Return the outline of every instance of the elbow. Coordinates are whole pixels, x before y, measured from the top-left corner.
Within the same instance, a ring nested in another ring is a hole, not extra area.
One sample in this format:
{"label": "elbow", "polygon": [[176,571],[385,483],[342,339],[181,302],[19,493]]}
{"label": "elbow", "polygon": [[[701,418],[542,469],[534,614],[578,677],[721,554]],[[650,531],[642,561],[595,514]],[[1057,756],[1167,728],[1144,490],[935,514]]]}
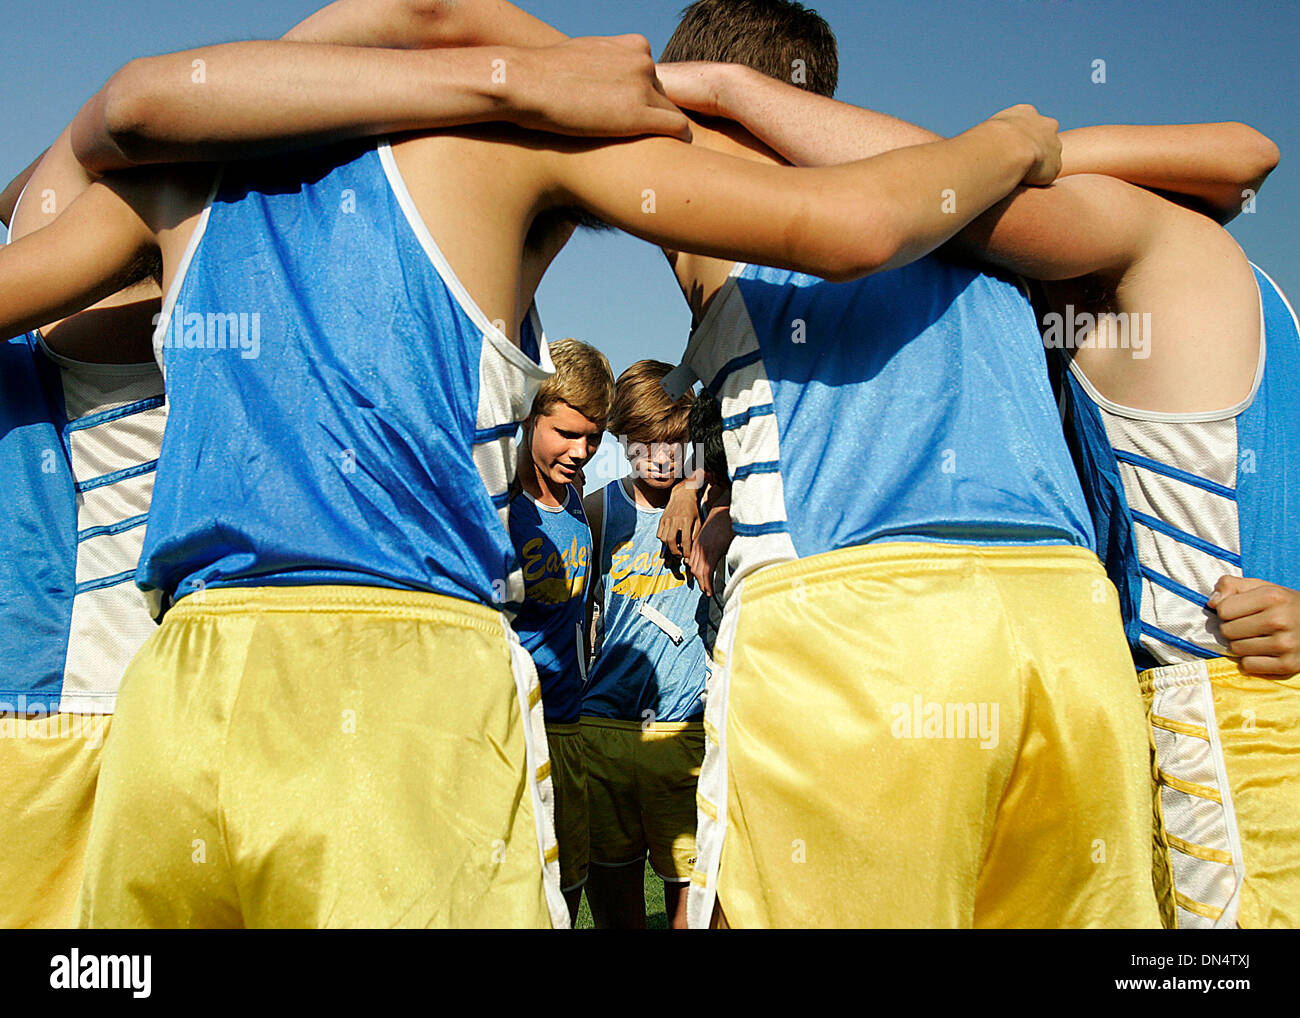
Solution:
{"label": "elbow", "polygon": [[431,48],[474,45],[478,41],[469,30],[470,18],[464,8],[466,4],[465,0],[400,0],[400,5],[413,32],[407,45],[411,48]]}
{"label": "elbow", "polygon": [[1238,176],[1243,186],[1257,189],[1280,162],[1280,150],[1274,141],[1259,131],[1243,123],[1229,124],[1233,132],[1230,143],[1234,160],[1239,168]]}
{"label": "elbow", "polygon": [[143,161],[139,156],[145,147],[146,128],[150,121],[150,103],[146,89],[148,78],[143,66],[148,60],[137,59],[132,61],[114,74],[99,92],[83,108],[74,122],[71,134],[72,149],[77,160],[92,174],[101,174],[134,166]]}
{"label": "elbow", "polygon": [[829,281],[839,283],[852,281],[906,262],[903,237],[876,230],[865,230],[853,235],[846,236],[842,223],[837,232],[841,239],[822,254],[823,265],[817,274]]}
{"label": "elbow", "polygon": [[103,132],[114,148],[133,164],[137,161],[132,155],[143,147],[151,119],[151,104],[147,59],[133,60],[116,73],[108,82],[102,92],[102,110]]}

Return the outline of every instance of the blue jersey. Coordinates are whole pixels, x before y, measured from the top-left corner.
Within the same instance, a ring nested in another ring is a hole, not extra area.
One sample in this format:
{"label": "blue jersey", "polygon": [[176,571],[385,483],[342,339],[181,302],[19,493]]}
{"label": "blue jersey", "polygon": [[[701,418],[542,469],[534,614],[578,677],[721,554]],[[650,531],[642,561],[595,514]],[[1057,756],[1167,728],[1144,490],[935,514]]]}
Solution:
{"label": "blue jersey", "polygon": [[1250,394],[1240,405],[1208,413],[1163,413],[1123,407],[1105,399],[1072,362],[1064,374],[1066,420],[1098,536],[1097,550],[1119,592],[1126,632],[1138,667],[1223,656],[1229,651],[1207,599],[1220,575],[1248,576],[1300,590],[1300,437],[1295,410],[1300,406],[1300,328],[1286,297],[1265,273],[1252,265],[1260,295],[1261,335],[1255,382]]}
{"label": "blue jersey", "polygon": [[579,719],[582,686],[583,650],[582,628],[585,621],[585,597],[591,565],[592,539],[579,494],[572,484],[566,487],[564,504],[556,507],[545,506],[523,491],[512,501],[509,521],[510,533],[522,571],[525,598],[511,622],[523,646],[530,652],[538,672],[546,721],[554,723],[573,723]]}
{"label": "blue jersey", "polygon": [[720,398],[732,493],[733,542],[728,558],[734,580],[766,565],[874,542],[902,540],[975,544],[1094,544],[1091,521],[1059,424],[1041,341],[1030,305],[1015,284],[930,256],[899,269],[840,284],[784,270],[738,264],[689,341],[684,364]]}
{"label": "blue jersey", "polygon": [[603,523],[600,541],[601,599],[601,641],[582,697],[582,714],[628,721],[679,722],[701,718],[708,665],[709,598],[668,569],[657,533],[662,511],[637,506],[621,481],[613,481],[603,489]]}
{"label": "blue jersey", "polygon": [[495,607],[522,597],[522,586],[506,524],[517,427],[552,366],[534,313],[522,324],[520,348],[512,344],[471,300],[424,225],[385,140],[375,145],[335,147],[295,158],[231,165],[199,221],[183,265],[166,298],[154,343],[162,352],[171,407],[150,524],[138,578],[141,586],[175,599],[207,586],[359,584],[427,591]]}
{"label": "blue jersey", "polygon": [[0,714],[112,713],[122,675],[133,654],[156,627],[133,580],[143,538],[165,417],[161,375],[155,365],[90,364],[71,360],[48,351],[37,331],[0,343],[0,473],[5,479],[7,520],[0,563]]}

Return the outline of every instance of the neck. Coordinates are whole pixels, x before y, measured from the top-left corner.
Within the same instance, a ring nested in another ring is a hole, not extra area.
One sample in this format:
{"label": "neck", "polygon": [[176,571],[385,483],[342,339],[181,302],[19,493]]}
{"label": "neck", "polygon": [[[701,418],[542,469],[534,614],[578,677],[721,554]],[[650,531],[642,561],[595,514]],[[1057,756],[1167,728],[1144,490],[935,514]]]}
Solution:
{"label": "neck", "polygon": [[562,504],[565,493],[565,485],[555,486],[536,464],[531,453],[531,433],[526,431],[524,440],[520,445],[517,462],[517,472],[522,489],[529,495],[543,504],[554,506]]}
{"label": "neck", "polygon": [[[699,324],[712,300],[730,275],[735,262],[704,256],[664,250],[691,311],[694,326]],[[725,120],[693,117],[693,144],[740,158],[771,165],[788,165],[778,155],[738,124]]]}
{"label": "neck", "polygon": [[628,486],[635,504],[652,509],[663,509],[668,503],[672,489],[664,489],[652,487],[639,478],[633,477],[628,479]]}

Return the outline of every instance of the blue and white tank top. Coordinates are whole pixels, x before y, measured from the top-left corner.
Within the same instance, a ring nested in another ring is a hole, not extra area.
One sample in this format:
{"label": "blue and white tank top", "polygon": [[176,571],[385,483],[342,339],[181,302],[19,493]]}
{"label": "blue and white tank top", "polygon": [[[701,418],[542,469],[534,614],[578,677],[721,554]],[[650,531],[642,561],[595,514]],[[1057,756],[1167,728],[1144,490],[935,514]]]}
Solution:
{"label": "blue and white tank top", "polygon": [[386,142],[334,147],[292,158],[229,165],[204,212],[167,298],[155,337],[173,410],[164,441],[152,515],[138,578],[142,587],[175,599],[209,586],[359,584],[427,591],[499,608],[522,597],[522,582],[507,529],[508,488],[514,472],[516,432],[541,381],[553,371],[535,311],[529,311],[518,348],[488,320],[455,276],[419,215]]}
{"label": "blue and white tank top", "polygon": [[1250,576],[1300,590],[1300,338],[1295,312],[1279,288],[1262,270],[1252,265],[1260,295],[1261,321],[1259,359],[1252,392],[1240,404],[1223,410],[1198,413],[1161,413],[1125,407],[1105,399],[1072,362],[1065,374],[1065,412],[1098,535],[1098,552],[1118,590],[1130,645],[1139,667],[1223,656],[1229,650],[1207,601],[1220,575]]}
{"label": "blue and white tank top", "polygon": [[558,507],[543,505],[524,490],[511,502],[509,528],[524,579],[524,601],[515,609],[511,624],[533,659],[538,673],[546,721],[568,725],[579,719],[585,662],[582,629],[585,622],[586,590],[592,566],[592,538],[579,494],[572,484],[565,487],[565,501]]}
{"label": "blue and white tank top", "polygon": [[583,715],[629,721],[679,722],[697,719],[703,716],[703,697],[708,671],[709,598],[695,585],[687,585],[684,570],[678,576],[668,569],[657,533],[662,511],[637,506],[621,480],[614,480],[603,489],[603,521],[600,541],[601,599],[601,638],[582,698]]}
{"label": "blue and white tank top", "polygon": [[1094,544],[1090,518],[1060,427],[1033,312],[1020,290],[1008,281],[931,256],[898,269],[840,284],[785,270],[738,264],[693,333],[683,362],[722,402],[724,441],[732,482],[733,541],[728,560],[733,582],[766,565],[873,542],[903,540],[976,544]]}

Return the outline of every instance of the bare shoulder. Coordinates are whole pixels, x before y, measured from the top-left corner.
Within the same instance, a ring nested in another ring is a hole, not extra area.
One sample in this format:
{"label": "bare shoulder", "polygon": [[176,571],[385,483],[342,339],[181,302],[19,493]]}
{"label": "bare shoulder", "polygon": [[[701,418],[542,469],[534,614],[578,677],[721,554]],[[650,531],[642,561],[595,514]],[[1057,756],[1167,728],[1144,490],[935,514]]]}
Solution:
{"label": "bare shoulder", "polygon": [[1059,330],[1060,345],[1069,348],[1074,339],[1073,362],[1106,400],[1139,410],[1173,413],[1205,412],[1229,409],[1249,397],[1257,373],[1260,345],[1258,288],[1247,257],[1228,231],[1212,220],[1148,192],[1141,192],[1142,214],[1152,216],[1152,235],[1139,256],[1114,280],[1085,279],[1044,285],[1058,320],[1043,325]]}
{"label": "bare shoulder", "polygon": [[532,297],[520,290],[527,235],[540,208],[544,186],[535,148],[527,142],[528,133],[500,125],[486,125],[432,134],[405,135],[393,141],[393,158],[401,180],[395,183],[409,193],[419,219],[472,300],[488,321],[504,323],[504,329],[511,337]]}

